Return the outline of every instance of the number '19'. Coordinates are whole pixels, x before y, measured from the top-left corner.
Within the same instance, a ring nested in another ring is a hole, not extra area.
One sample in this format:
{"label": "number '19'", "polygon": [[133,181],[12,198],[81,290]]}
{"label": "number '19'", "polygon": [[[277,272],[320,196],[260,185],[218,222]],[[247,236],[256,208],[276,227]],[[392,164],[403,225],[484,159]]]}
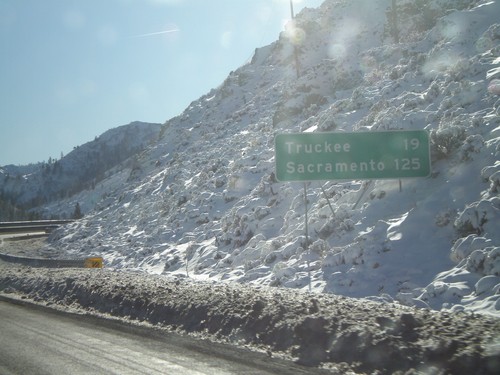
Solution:
{"label": "number '19'", "polygon": [[414,138],[410,139],[405,138],[404,141],[404,146],[405,150],[415,150],[420,146],[420,142],[418,138]]}

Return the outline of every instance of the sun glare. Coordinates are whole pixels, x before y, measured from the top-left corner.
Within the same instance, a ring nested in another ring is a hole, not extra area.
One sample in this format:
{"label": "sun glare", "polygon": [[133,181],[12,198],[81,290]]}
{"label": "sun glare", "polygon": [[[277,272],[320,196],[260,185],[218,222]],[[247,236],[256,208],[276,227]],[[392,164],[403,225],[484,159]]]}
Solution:
{"label": "sun glare", "polygon": [[288,38],[293,45],[300,46],[304,41],[306,37],[306,34],[304,30],[297,26],[295,22],[293,21],[289,21],[285,26],[285,34],[287,38]]}

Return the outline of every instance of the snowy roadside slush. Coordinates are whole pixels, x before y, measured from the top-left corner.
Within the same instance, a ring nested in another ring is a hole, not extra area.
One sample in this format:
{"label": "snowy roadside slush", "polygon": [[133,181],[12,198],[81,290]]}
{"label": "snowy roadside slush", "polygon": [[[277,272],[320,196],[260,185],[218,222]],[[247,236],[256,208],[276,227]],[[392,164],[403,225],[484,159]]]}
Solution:
{"label": "snowy roadside slush", "polygon": [[500,320],[492,317],[462,313],[450,314],[330,295],[305,293],[295,290],[209,282],[203,282],[104,269],[47,269],[26,267],[0,261],[0,293],[33,301],[60,309],[69,309],[88,314],[100,314],[153,324],[179,332],[265,351],[292,359],[303,365],[329,368],[335,373],[348,368],[358,373],[379,373],[472,374],[497,374],[500,367]]}

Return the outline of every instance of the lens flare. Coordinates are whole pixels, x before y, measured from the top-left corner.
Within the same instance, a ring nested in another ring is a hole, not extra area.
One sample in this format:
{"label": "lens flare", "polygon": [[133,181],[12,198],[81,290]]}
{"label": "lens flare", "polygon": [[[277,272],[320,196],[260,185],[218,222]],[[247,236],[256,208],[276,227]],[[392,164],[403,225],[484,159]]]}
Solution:
{"label": "lens flare", "polygon": [[82,29],[85,25],[86,21],[85,15],[81,12],[77,10],[73,10],[66,12],[63,16],[63,22],[66,27],[71,30],[78,30]]}
{"label": "lens flare", "polygon": [[429,76],[437,74],[441,74],[444,73],[454,66],[459,59],[454,53],[444,52],[430,57],[425,63],[422,69],[423,73]]}
{"label": "lens flare", "polygon": [[330,44],[328,51],[329,57],[333,59],[340,59],[345,58],[348,54],[352,53],[352,49],[350,50],[349,48],[355,40],[359,38],[360,33],[362,29],[362,24],[358,19],[351,17],[343,20],[334,31],[332,34],[333,37]]}
{"label": "lens flare", "polygon": [[305,31],[299,27],[298,27],[294,21],[291,21],[286,24],[285,29],[285,34],[287,38],[293,45],[298,46],[302,45],[305,41],[306,35]]}
{"label": "lens flare", "polygon": [[376,59],[372,56],[363,56],[360,61],[360,66],[361,70],[365,73],[369,73],[374,70],[377,69],[378,65]]}
{"label": "lens flare", "polygon": [[233,39],[233,35],[232,31],[226,31],[222,33],[220,37],[220,44],[224,49],[228,49],[231,47]]}
{"label": "lens flare", "polygon": [[476,41],[475,46],[477,52],[482,53],[483,53],[491,49],[494,45],[494,44],[490,38],[483,36]]}
{"label": "lens flare", "polygon": [[338,43],[334,43],[329,46],[328,52],[328,56],[333,59],[340,59],[344,58],[347,54],[347,50],[345,46],[342,44]]}
{"label": "lens flare", "polygon": [[488,87],[488,92],[492,93],[490,94],[500,95],[500,79],[495,79],[491,81]]}

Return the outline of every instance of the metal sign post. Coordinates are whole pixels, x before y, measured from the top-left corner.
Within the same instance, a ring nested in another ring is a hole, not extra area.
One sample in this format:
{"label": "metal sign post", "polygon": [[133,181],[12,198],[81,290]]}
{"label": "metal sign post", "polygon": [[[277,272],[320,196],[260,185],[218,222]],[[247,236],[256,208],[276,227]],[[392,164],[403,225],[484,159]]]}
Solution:
{"label": "metal sign post", "polygon": [[305,249],[307,252],[307,265],[308,271],[309,287],[309,291],[310,293],[312,289],[311,284],[311,280],[310,259],[310,251],[309,247],[308,226],[308,211],[307,190],[307,182],[304,182],[304,193],[305,215]]}

